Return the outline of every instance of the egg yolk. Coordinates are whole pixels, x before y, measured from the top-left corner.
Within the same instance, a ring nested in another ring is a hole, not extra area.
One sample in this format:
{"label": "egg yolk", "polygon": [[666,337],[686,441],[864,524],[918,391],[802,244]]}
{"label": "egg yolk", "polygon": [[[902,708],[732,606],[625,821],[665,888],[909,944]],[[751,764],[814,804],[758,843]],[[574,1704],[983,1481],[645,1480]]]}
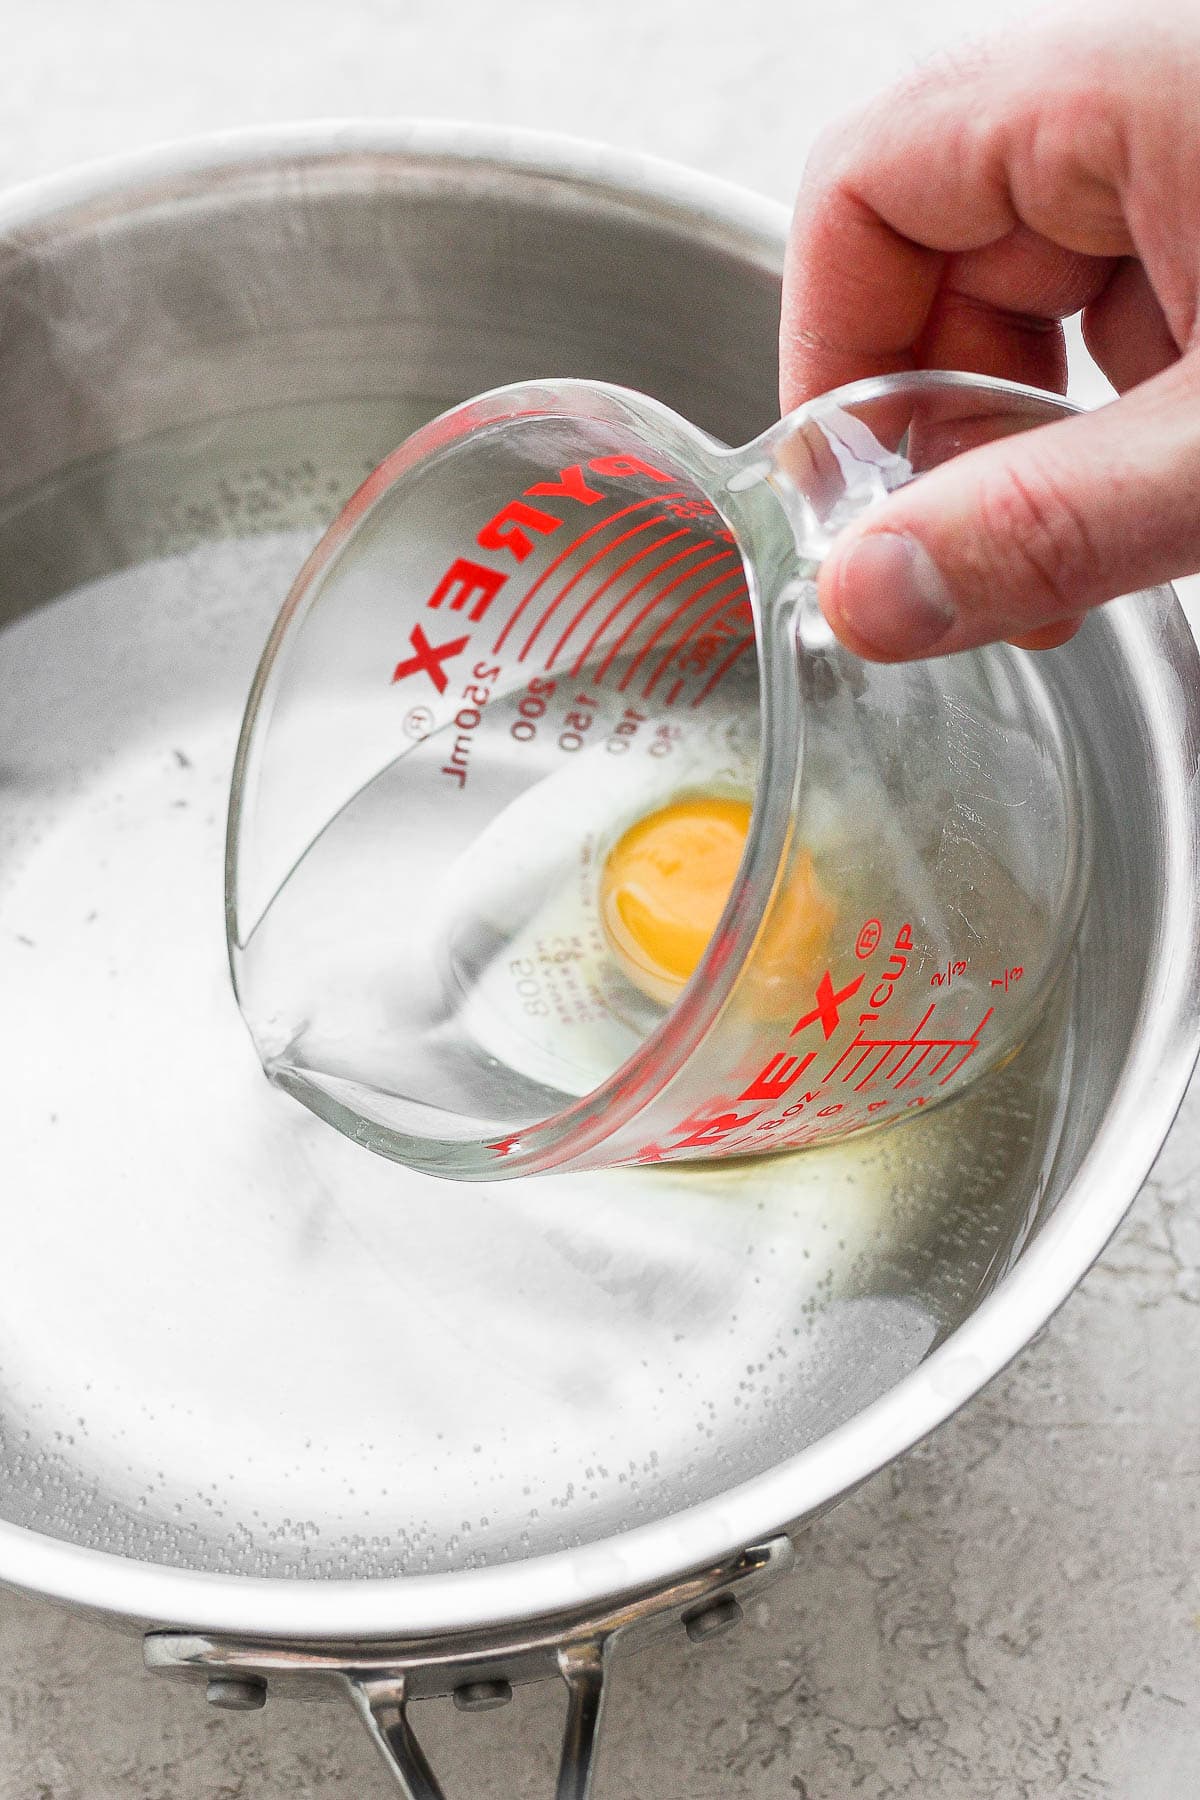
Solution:
{"label": "egg yolk", "polygon": [[[744,800],[697,794],[674,802],[631,825],[609,852],[601,876],[601,916],[611,949],[626,976],[639,990],[662,1005],[672,1004],[700,963],[732,889],[749,831],[751,808]],[[794,980],[826,946],[836,911],[817,881],[807,851],[793,862],[788,888],[772,908],[750,972],[758,1003],[770,1010],[771,990],[781,979],[790,997]]]}
{"label": "egg yolk", "polygon": [[608,853],[601,882],[601,917],[617,960],[635,988],[668,1007],[696,970],[728,899],[751,825],[747,801],[698,794],[674,801],[634,823]]}
{"label": "egg yolk", "polygon": [[609,942],[622,969],[635,986],[656,1001],[670,1005],[696,969],[713,934],[734,882],[749,828],[751,806],[744,801],[713,796],[696,796],[676,801],[638,821],[625,832],[607,856],[602,875],[601,912]]}

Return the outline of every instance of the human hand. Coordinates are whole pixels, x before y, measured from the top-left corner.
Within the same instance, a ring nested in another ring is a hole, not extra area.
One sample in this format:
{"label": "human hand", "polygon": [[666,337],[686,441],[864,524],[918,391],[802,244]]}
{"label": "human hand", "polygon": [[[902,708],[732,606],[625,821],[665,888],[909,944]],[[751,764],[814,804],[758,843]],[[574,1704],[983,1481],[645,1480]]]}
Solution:
{"label": "human hand", "polygon": [[1004,637],[1034,649],[1065,642],[1091,606],[1200,568],[1200,133],[1200,17],[1192,7],[1132,14],[1121,10],[1057,18],[934,63],[820,140],[805,174],[789,248],[781,339],[781,392],[785,411],[844,382],[888,371],[929,367],[968,369],[1062,391],[1067,370],[1061,320],[1082,308],[1085,343],[1122,397],[1107,407],[971,450],[927,474],[842,534],[820,573],[820,603],[839,637],[861,655],[885,662],[962,649]]}

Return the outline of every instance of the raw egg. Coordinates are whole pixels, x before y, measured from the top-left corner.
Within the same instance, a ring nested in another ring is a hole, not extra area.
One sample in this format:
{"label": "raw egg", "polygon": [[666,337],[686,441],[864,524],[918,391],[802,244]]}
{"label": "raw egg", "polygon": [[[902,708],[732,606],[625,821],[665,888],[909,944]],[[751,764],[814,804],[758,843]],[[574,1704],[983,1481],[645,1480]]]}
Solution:
{"label": "raw egg", "polygon": [[[601,916],[609,945],[624,974],[643,994],[665,1006],[673,1003],[698,966],[711,939],[736,878],[749,829],[751,806],[742,799],[700,794],[676,800],[631,825],[607,854],[601,880]],[[834,906],[817,881],[810,856],[802,850],[792,863],[786,887],[774,900],[748,976],[751,984],[769,1008],[769,992],[781,983],[790,999],[792,984],[825,948],[835,917]]]}
{"label": "raw egg", "polygon": [[701,795],[676,800],[630,826],[607,855],[602,874],[601,913],[609,943],[625,975],[640,991],[663,1004],[672,1003],[697,967],[712,936],[733,885],[748,833],[751,809],[744,800]]}

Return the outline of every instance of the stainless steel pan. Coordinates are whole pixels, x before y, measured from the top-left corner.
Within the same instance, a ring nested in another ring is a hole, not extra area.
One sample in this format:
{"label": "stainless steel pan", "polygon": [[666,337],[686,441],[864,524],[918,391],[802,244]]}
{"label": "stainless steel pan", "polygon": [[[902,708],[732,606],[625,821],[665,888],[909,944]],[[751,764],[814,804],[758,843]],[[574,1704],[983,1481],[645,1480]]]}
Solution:
{"label": "stainless steel pan", "polygon": [[705,179],[570,143],[428,125],[275,132],[157,153],[13,194],[0,212],[0,1185],[0,1579],[110,1615],[146,1633],[150,1665],[205,1677],[215,1702],[251,1706],[279,1681],[349,1691],[409,1794],[436,1794],[404,1710],[410,1697],[453,1691],[464,1706],[499,1703],[512,1682],[558,1671],[571,1689],[561,1794],[585,1792],[607,1656],[661,1629],[708,1633],[736,1620],[741,1597],[786,1566],[795,1530],[945,1419],[1028,1341],[1095,1258],[1145,1177],[1181,1098],[1197,1046],[1198,655],[1172,596],[1109,608],[1056,665],[1088,748],[1096,869],[1076,956],[1039,1036],[1009,1068],[950,1109],[845,1151],[653,1181],[609,1175],[460,1190],[372,1161],[263,1083],[228,990],[220,931],[224,794],[243,696],[267,625],[303,554],[348,488],[416,421],[473,390],[540,373],[588,375],[646,388],[728,441],[745,441],[772,416],[782,211]]}

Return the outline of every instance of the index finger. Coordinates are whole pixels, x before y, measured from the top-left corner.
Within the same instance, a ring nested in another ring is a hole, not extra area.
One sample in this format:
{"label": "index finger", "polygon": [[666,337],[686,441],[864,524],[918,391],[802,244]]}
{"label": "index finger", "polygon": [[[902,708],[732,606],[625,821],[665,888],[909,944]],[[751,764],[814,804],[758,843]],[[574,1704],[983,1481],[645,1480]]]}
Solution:
{"label": "index finger", "polygon": [[785,409],[852,379],[915,367],[944,280],[982,314],[980,330],[1001,337],[1013,321],[1060,317],[1081,302],[1068,291],[1104,279],[1105,266],[1081,276],[1078,261],[1124,252],[1129,242],[1104,169],[1083,166],[1094,136],[1085,127],[1096,107],[1077,57],[1067,65],[1050,37],[1035,50],[1025,44],[1019,56],[1002,49],[930,66],[819,144],[798,199],[785,276],[781,347],[781,389]]}
{"label": "index finger", "polygon": [[907,240],[846,186],[836,185],[800,198],[786,255],[780,342],[781,404],[785,412],[836,387],[867,376],[911,369],[915,363],[914,351],[934,303],[945,257],[934,249]]}

